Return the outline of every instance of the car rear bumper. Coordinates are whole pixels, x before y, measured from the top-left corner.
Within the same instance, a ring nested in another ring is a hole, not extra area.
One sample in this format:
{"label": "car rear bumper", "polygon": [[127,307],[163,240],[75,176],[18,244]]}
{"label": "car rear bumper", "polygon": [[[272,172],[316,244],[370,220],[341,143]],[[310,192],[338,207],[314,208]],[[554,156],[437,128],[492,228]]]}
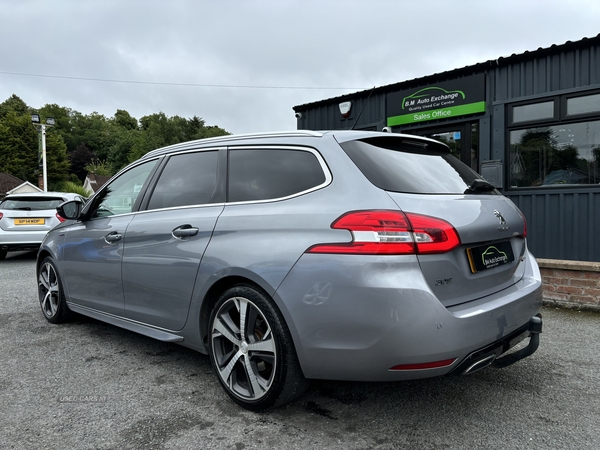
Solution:
{"label": "car rear bumper", "polygon": [[13,251],[32,249],[39,248],[44,238],[48,232],[48,230],[42,231],[31,231],[9,232],[0,232],[0,248],[4,250]]}
{"label": "car rear bumper", "polygon": [[40,247],[41,243],[37,243],[4,243],[0,244],[0,250],[6,251],[10,252],[15,251],[34,250]]}
{"label": "car rear bumper", "polygon": [[[506,339],[513,340],[513,334],[526,331],[531,318],[540,312],[542,304],[542,282],[536,260],[528,253],[524,277],[517,283],[501,291],[467,303],[446,308],[431,292],[414,257],[386,257],[378,256],[362,257],[360,261],[333,255],[304,255],[277,290],[277,298],[296,344],[299,359],[305,376],[309,378],[363,381],[395,381],[445,375],[456,370],[475,352],[494,346],[495,358],[504,351]],[[441,366],[420,369],[426,364],[444,362]],[[302,286],[306,294],[299,298],[296,292],[302,292]]]}

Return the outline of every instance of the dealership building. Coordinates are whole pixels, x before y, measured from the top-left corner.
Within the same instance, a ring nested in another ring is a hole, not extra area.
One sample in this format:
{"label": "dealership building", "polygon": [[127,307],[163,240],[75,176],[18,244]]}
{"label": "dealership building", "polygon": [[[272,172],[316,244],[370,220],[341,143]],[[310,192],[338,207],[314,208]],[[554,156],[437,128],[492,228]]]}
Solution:
{"label": "dealership building", "polygon": [[536,256],[553,259],[600,262],[600,235],[596,236],[600,216],[600,36],[488,61],[449,71],[294,107],[298,121],[298,128],[315,130],[338,129],[381,130],[427,136],[447,142],[456,156],[481,174],[515,202],[527,217],[530,236],[529,245]]}
{"label": "dealership building", "polygon": [[[294,107],[298,129],[320,130],[337,129],[375,130],[420,135],[444,141],[458,158],[477,171],[517,204],[527,218],[529,247],[535,256],[549,268],[600,271],[600,163],[600,35],[593,37],[495,59],[469,66]],[[600,295],[595,295],[597,305]]]}

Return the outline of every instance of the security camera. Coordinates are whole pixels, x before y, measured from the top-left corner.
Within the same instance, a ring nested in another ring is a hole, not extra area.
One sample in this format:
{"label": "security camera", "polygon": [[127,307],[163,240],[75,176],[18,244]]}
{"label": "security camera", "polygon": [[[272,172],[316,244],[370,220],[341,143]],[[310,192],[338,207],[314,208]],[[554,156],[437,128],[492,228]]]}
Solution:
{"label": "security camera", "polygon": [[390,127],[383,127],[382,129],[382,133],[383,132],[391,133],[392,132],[392,128]]}
{"label": "security camera", "polygon": [[302,118],[302,113],[300,112],[296,112],[295,115],[296,119],[298,119]]}

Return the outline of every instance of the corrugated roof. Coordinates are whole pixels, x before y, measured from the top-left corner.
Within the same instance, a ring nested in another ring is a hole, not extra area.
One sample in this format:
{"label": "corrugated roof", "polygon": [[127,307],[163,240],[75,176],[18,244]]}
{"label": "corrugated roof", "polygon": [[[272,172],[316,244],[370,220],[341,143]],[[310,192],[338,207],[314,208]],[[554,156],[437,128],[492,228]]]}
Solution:
{"label": "corrugated roof", "polygon": [[408,89],[413,85],[423,85],[443,79],[453,78],[470,75],[492,67],[499,67],[542,56],[557,54],[565,50],[576,48],[584,48],[600,43],[600,34],[590,38],[585,37],[577,41],[568,41],[561,45],[554,44],[549,47],[534,50],[508,56],[468,66],[413,79],[360,91],[300,105],[292,107],[294,111],[302,111],[323,104],[327,104],[336,101],[341,102],[362,95],[367,95],[372,91],[375,93],[384,93]]}

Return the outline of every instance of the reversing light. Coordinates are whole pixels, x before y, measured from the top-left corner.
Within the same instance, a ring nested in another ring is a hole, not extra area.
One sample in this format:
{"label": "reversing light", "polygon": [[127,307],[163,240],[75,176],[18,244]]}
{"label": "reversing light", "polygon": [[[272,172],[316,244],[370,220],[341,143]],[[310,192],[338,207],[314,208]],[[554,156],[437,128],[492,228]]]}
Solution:
{"label": "reversing light", "polygon": [[361,254],[385,254],[389,255],[442,253],[447,252],[460,245],[460,239],[457,232],[451,224],[441,219],[408,212],[385,210],[374,210],[370,211],[355,211],[344,214],[331,224],[332,229],[345,229],[351,231],[354,240],[348,243],[319,244],[307,249],[308,253]]}
{"label": "reversing light", "polygon": [[432,362],[413,364],[403,364],[394,366],[389,369],[391,371],[404,371],[421,370],[441,368],[450,366],[457,360],[455,358]]}

